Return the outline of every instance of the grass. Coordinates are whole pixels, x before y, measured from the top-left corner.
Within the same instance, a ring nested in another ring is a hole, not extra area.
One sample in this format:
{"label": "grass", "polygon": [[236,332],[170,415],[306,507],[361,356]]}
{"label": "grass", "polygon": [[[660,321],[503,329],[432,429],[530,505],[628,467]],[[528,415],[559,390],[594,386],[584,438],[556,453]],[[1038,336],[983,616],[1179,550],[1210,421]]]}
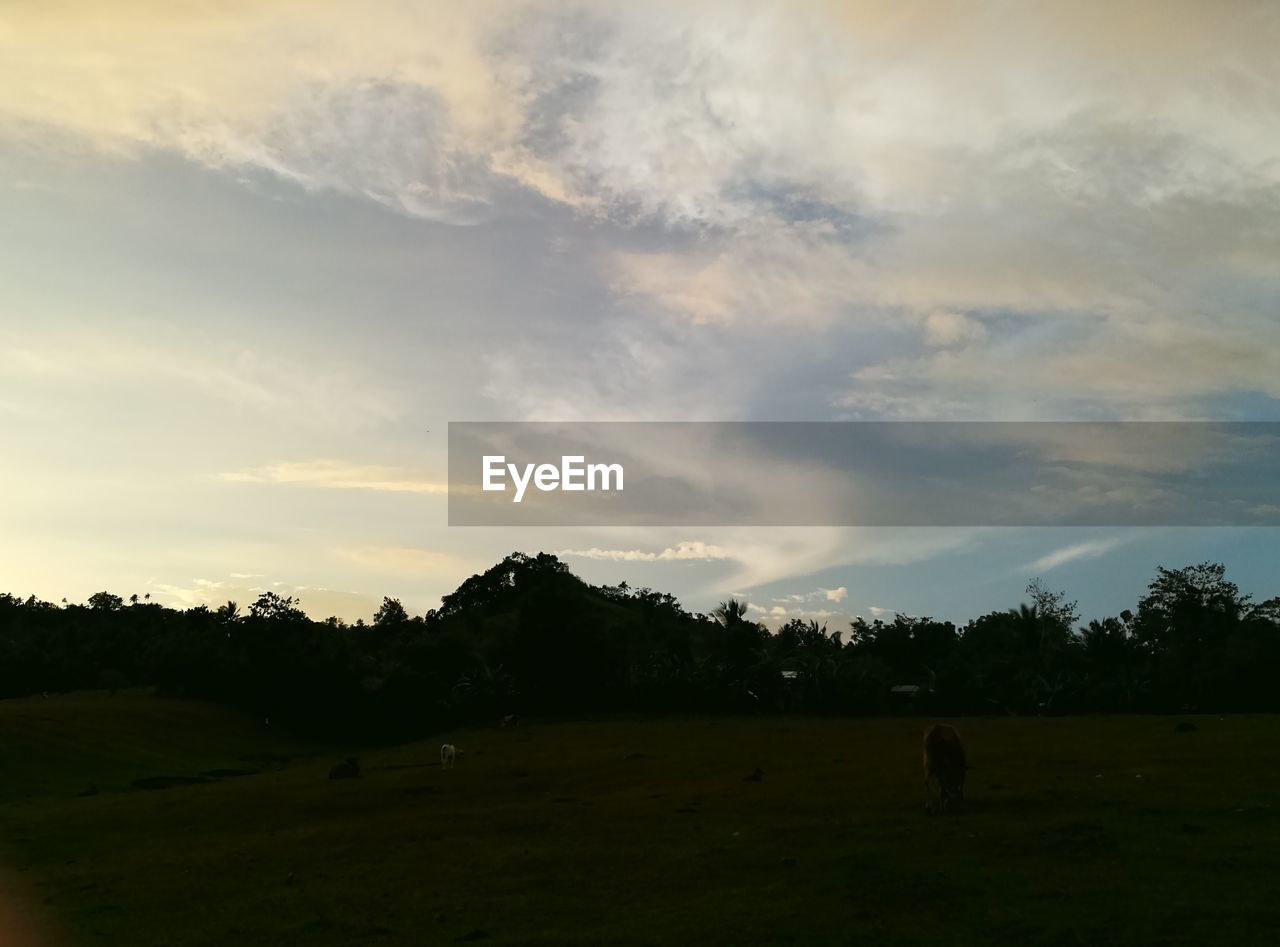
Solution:
{"label": "grass", "polygon": [[[303,747],[221,709],[131,696],[0,701],[0,736],[8,752],[0,800],[0,832],[8,863],[75,945],[409,945],[478,941],[490,944],[1082,944],[1273,944],[1280,929],[1280,813],[1276,797],[1280,717],[1198,717],[1194,733],[1175,733],[1173,718],[960,719],[972,763],[965,812],[935,819],[924,815],[919,753],[922,720],[620,719],[465,730],[424,743],[361,754],[362,778],[330,782],[327,768],[350,749]],[[150,791],[131,788],[136,780],[238,768],[262,769],[256,774]],[[466,750],[455,771],[440,770],[437,750],[445,738]],[[759,766],[763,781],[743,780]],[[91,782],[98,794],[77,796]]]}

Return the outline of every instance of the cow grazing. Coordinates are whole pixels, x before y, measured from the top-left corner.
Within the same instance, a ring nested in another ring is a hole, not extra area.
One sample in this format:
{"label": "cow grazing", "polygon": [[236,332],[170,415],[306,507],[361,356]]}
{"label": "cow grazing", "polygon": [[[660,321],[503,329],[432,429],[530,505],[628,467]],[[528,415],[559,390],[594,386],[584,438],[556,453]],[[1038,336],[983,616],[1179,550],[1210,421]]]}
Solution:
{"label": "cow grazing", "polygon": [[514,714],[510,714],[503,717],[501,724],[501,728],[509,728],[516,727],[519,722],[518,716]]}
{"label": "cow grazing", "polygon": [[452,768],[456,767],[456,759],[458,751],[454,745],[450,744],[443,744],[440,751],[441,768]]}
{"label": "cow grazing", "polygon": [[926,809],[929,813],[955,811],[963,801],[964,795],[963,789],[967,768],[966,754],[957,731],[948,724],[934,724],[925,731],[923,742],[923,759]]}
{"label": "cow grazing", "polygon": [[360,776],[360,768],[358,759],[349,756],[345,761],[337,764],[332,767],[329,772],[329,778],[333,779],[356,778]]}

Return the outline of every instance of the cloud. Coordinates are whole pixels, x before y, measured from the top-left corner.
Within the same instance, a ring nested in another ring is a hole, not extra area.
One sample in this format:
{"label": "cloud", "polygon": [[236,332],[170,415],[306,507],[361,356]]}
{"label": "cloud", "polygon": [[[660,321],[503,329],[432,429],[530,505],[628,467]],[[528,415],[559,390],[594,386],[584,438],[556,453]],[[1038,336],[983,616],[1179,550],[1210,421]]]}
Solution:
{"label": "cloud", "polygon": [[[1266,4],[1241,5],[1226,17],[1212,0],[1176,0],[1161,7],[1123,0],[1101,18],[1066,0],[1028,5],[855,2],[650,4],[486,0],[442,9],[393,0],[371,0],[357,15],[337,0],[192,7],[157,4],[145,18],[88,2],[10,9],[0,43],[9,78],[0,89],[0,116],[12,136],[37,149],[90,145],[119,158],[166,150],[220,171],[263,170],[310,190],[334,191],[433,221],[468,225],[542,201],[598,226],[603,248],[589,259],[622,308],[670,315],[702,330],[763,323],[842,333],[849,349],[867,331],[911,330],[925,350],[866,356],[827,405],[861,416],[979,416],[988,412],[1190,411],[1195,400],[1247,389],[1278,396],[1275,257],[1280,253],[1280,150],[1275,137],[1279,11]],[[530,380],[523,352],[491,359],[486,391],[538,416],[597,407],[616,414],[668,381],[628,360],[637,348],[708,352],[652,331],[590,340],[608,367],[573,391],[561,370]],[[268,401],[278,397],[252,368],[221,378],[203,366],[210,388]]]}
{"label": "cloud", "polygon": [[425,581],[432,580],[451,582],[452,589],[467,576],[491,564],[479,557],[436,549],[380,544],[369,544],[357,546],[343,546],[333,550],[333,554],[347,562],[376,573],[390,573],[413,576]]}
{"label": "cloud", "polygon": [[595,547],[584,549],[569,549],[558,551],[556,555],[566,557],[613,561],[642,562],[675,561],[714,561],[729,558],[727,552],[719,546],[693,541],[685,541],[657,552],[635,549],[602,549]]}
{"label": "cloud", "polygon": [[[788,580],[798,580],[845,565],[904,565],[920,563],[973,546],[991,530],[960,528],[936,529],[918,528],[786,527],[757,528],[743,527],[709,527],[701,541],[670,546],[656,546],[669,530],[646,527],[607,529],[611,538],[629,540],[625,543],[586,545],[560,550],[557,555],[600,561],[636,562],[701,561],[722,563],[721,569],[681,597],[696,601],[718,601],[728,597],[747,599],[755,589]],[[802,604],[846,600],[829,597],[840,593],[840,589],[821,588],[804,594]]]}
{"label": "cloud", "polygon": [[780,605],[764,606],[748,602],[747,607],[749,612],[756,614],[762,622],[779,626],[792,619],[811,620],[825,623],[834,618],[846,618],[843,613],[827,609],[790,608]]}
{"label": "cloud", "polygon": [[[242,614],[247,613],[248,607],[267,589],[261,586],[247,587],[240,580],[254,577],[232,573],[229,577],[232,581],[195,578],[188,584],[152,583],[156,600],[182,609],[201,606],[218,607],[229,601],[238,602]],[[272,581],[270,589],[278,594],[296,598],[307,614],[313,618],[320,619],[333,615],[349,620],[362,617],[367,619],[373,615],[379,600],[372,596],[357,592],[292,584],[284,581]]]}
{"label": "cloud", "polygon": [[241,407],[316,429],[373,427],[394,419],[402,413],[397,398],[379,384],[368,379],[361,367],[341,360],[307,360],[224,340],[197,329],[164,333],[171,338],[161,343],[132,335],[124,339],[99,330],[81,327],[76,331],[42,331],[38,325],[26,324],[13,329],[11,343],[0,355],[0,369],[7,380],[22,379],[26,395],[55,396],[79,389],[109,388],[144,393],[149,400],[193,393],[206,401]]}
{"label": "cloud", "polygon": [[759,223],[689,251],[620,252],[612,257],[609,273],[614,291],[624,297],[639,296],[699,323],[766,322],[828,324],[855,304],[864,303],[873,295],[873,276],[866,262],[858,259],[829,222],[786,222],[766,219]]}
{"label": "cloud", "polygon": [[1074,419],[1082,416],[1134,420],[1191,420],[1205,417],[1204,399],[1253,390],[1280,399],[1280,328],[1255,313],[1219,314],[1210,321],[1200,313],[1162,309],[1160,319],[1134,312],[1124,318],[1083,320],[1040,318],[1009,327],[983,344],[892,358],[852,371],[848,388],[835,402],[855,415],[937,419]]}
{"label": "cloud", "polygon": [[[486,378],[482,394],[500,407],[506,417],[537,421],[668,420],[720,420],[735,417],[750,396],[754,379],[739,370],[743,352],[726,340],[709,338],[682,320],[655,317],[651,311],[629,318],[597,321],[575,317],[550,339],[535,340],[520,332],[484,358]],[[593,235],[591,251],[583,251],[589,262],[602,253],[607,241]],[[604,279],[613,271],[606,263]]]}
{"label": "cloud", "polygon": [[1096,558],[1106,554],[1126,541],[1124,537],[1114,537],[1070,545],[1053,551],[1037,559],[1026,568],[1027,572],[1046,572],[1065,564],[1085,559]]}
{"label": "cloud", "polygon": [[209,604],[215,600],[221,602],[229,599],[221,593],[225,591],[231,593],[235,589],[230,583],[199,578],[191,579],[191,585],[186,587],[162,583],[155,583],[154,588],[162,596],[182,607],[190,607]]}
{"label": "cloud", "polygon": [[10,29],[0,32],[0,48],[13,70],[9,81],[30,87],[28,97],[0,94],[0,114],[30,137],[49,127],[123,156],[150,148],[170,149],[212,167],[266,169],[311,189],[331,189],[371,199],[410,214],[458,223],[474,222],[504,176],[492,170],[490,156],[504,155],[506,166],[552,181],[533,159],[522,159],[518,138],[522,106],[530,92],[520,88],[521,68],[505,69],[483,52],[498,24],[508,21],[524,4],[482,2],[452,9],[428,9],[395,0],[374,3],[357,17],[341,2],[271,1],[209,8],[155,4],[147,16],[131,15],[114,4],[77,3],[9,12]]}
{"label": "cloud", "polygon": [[837,602],[844,601],[848,596],[848,589],[842,586],[834,589],[827,589],[821,588],[807,594],[791,594],[781,598],[775,599],[775,601],[794,603],[802,603],[814,600],[823,600],[831,602]]}
{"label": "cloud", "polygon": [[[209,9],[156,5],[149,17],[122,16],[112,3],[85,2],[12,9],[0,41],[12,74],[0,113],[28,130],[53,127],[108,149],[169,148],[209,164],[261,166],[314,187],[342,189],[429,216],[456,203],[487,202],[503,178],[567,203],[584,194],[606,214],[728,229],[868,211],[902,216],[945,217],[950,202],[970,190],[984,200],[1002,171],[1031,168],[1048,188],[1069,198],[1151,200],[1206,188],[1247,168],[1265,169],[1275,145],[1257,123],[1278,70],[1270,56],[1277,15],[1261,4],[1228,18],[1209,0],[1168,3],[1154,24],[1148,4],[1125,2],[1105,20],[1083,14],[1066,0],[1014,10],[980,3],[904,4],[890,12],[881,0],[852,3],[658,3],[642,12],[623,2],[592,4],[502,0],[429,10],[401,0],[371,0],[356,17],[337,0],[282,0]],[[1054,131],[1083,123],[1121,140],[1136,129],[1141,148],[1115,153],[1105,176],[1094,161],[1105,149],[1064,151]],[[1228,160],[1165,161],[1154,183],[1140,164],[1161,142],[1214,141]]]}
{"label": "cloud", "polygon": [[952,347],[982,340],[987,333],[981,323],[961,313],[947,310],[933,310],[924,316],[924,334],[929,344],[939,347]]}
{"label": "cloud", "polygon": [[226,482],[291,484],[319,488],[369,490],[383,492],[401,492],[435,494],[448,494],[448,483],[420,478],[402,469],[369,465],[358,465],[340,461],[322,459],[302,462],[283,462],[241,471],[220,474],[218,478]]}
{"label": "cloud", "polygon": [[749,590],[785,579],[802,578],[827,569],[853,565],[902,565],[922,562],[966,548],[978,540],[987,530],[960,528],[934,529],[921,528],[789,527],[764,530],[744,528],[722,531],[719,543],[732,550],[737,570],[720,582],[720,586]]}

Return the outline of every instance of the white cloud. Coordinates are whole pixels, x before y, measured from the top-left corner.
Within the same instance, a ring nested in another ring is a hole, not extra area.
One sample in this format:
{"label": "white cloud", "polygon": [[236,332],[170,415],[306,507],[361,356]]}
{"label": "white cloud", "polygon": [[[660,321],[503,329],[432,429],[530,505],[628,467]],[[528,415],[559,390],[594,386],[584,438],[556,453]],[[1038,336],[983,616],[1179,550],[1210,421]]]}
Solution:
{"label": "white cloud", "polygon": [[219,475],[219,479],[227,482],[292,484],[318,488],[367,490],[385,492],[401,492],[435,494],[448,494],[447,482],[426,479],[402,469],[372,465],[362,465],[334,460],[319,459],[305,462],[283,462]]}
{"label": "white cloud", "polygon": [[396,398],[380,385],[369,380],[360,366],[347,362],[304,360],[231,342],[198,330],[183,331],[162,342],[132,336],[120,337],[95,329],[43,332],[38,325],[26,324],[14,329],[9,344],[0,354],[0,369],[7,380],[22,379],[27,396],[61,395],[70,390],[112,387],[123,390],[145,389],[150,399],[193,393],[207,400],[240,407],[317,429],[371,427],[398,417],[402,409]]}
{"label": "white cloud", "polygon": [[[748,527],[708,527],[700,541],[658,546],[669,530],[649,527],[593,528],[592,535],[620,541],[579,545],[559,550],[556,555],[592,560],[625,562],[702,561],[723,563],[717,573],[681,598],[719,601],[730,596],[740,601],[758,595],[760,587],[788,580],[800,580],[831,568],[858,565],[905,565],[923,562],[970,547],[992,531],[964,528]],[[848,600],[831,598],[843,590],[808,587],[815,590],[800,595],[798,605]]]}
{"label": "white cloud", "polygon": [[819,588],[815,591],[803,594],[790,594],[776,599],[774,601],[792,603],[803,603],[816,600],[823,600],[831,602],[841,602],[848,598],[848,589],[842,586],[834,589]]}
{"label": "white cloud", "polygon": [[425,581],[452,583],[449,588],[453,588],[469,575],[492,564],[476,556],[425,548],[379,544],[341,546],[331,551],[339,558],[376,574],[388,573],[413,576]]}
{"label": "white cloud", "polygon": [[[622,298],[681,316],[702,327],[766,321],[813,327],[906,325],[931,349],[859,370],[838,404],[860,415],[1076,410],[1086,388],[1098,404],[1185,410],[1189,401],[1244,388],[1277,394],[1275,305],[1280,146],[1275,134],[1280,13],[1268,4],[1245,5],[1226,17],[1212,0],[1171,0],[1154,17],[1149,3],[1122,0],[1100,19],[1067,0],[1036,4],[843,2],[571,3],[488,0],[448,8],[375,0],[355,12],[337,0],[290,1],[211,8],[161,6],[144,18],[89,1],[55,9],[36,4],[9,11],[0,40],[0,120],[39,147],[88,142],[115,156],[165,149],[219,170],[264,169],[309,188],[342,191],[418,217],[467,224],[501,211],[520,189],[615,226],[657,221],[693,241],[620,241],[599,254],[605,278]],[[642,369],[567,389],[563,372],[530,380],[519,352],[493,361],[487,390],[537,416],[601,407],[616,412],[663,387]],[[220,375],[204,365],[196,374],[212,390],[264,401],[322,395],[324,382],[281,393],[254,368]],[[1062,333],[1043,333],[1047,315],[1068,320]]]}
{"label": "white cloud", "polygon": [[1074,544],[1052,551],[1037,559],[1027,567],[1027,572],[1046,572],[1065,564],[1084,559],[1096,558],[1106,554],[1126,541],[1124,537],[1113,537]]}
{"label": "white cloud", "polygon": [[154,588],[163,597],[181,607],[191,607],[216,601],[226,601],[221,595],[220,590],[231,588],[228,583],[196,578],[191,580],[191,585],[186,587],[163,583],[155,583]]}
{"label": "white cloud", "polygon": [[934,310],[925,314],[924,325],[924,333],[929,344],[940,347],[951,347],[982,340],[987,335],[982,324],[960,313],[947,310]]}
{"label": "white cloud", "polygon": [[[231,581],[194,578],[188,586],[169,583],[151,583],[156,601],[178,608],[189,608],[201,606],[218,607],[229,601],[239,604],[241,614],[247,613],[248,607],[268,588],[260,586],[247,586],[238,581],[252,576],[230,574]],[[371,617],[379,600],[372,596],[352,591],[344,591],[293,584],[278,580],[270,583],[270,591],[297,599],[311,618],[322,619],[334,614],[349,620]]]}
{"label": "white cloud", "polygon": [[769,529],[738,528],[722,531],[720,543],[731,550],[738,570],[719,584],[721,588],[728,586],[749,590],[765,584],[793,578],[802,578],[830,568],[863,564],[900,565],[923,562],[964,548],[976,542],[986,530],[959,528],[937,529],[919,528],[789,527]]}
{"label": "white cloud", "polygon": [[621,252],[612,257],[611,273],[614,290],[624,296],[639,295],[699,323],[731,323],[735,321],[828,324],[855,304],[865,304],[874,292],[874,276],[867,263],[851,253],[828,221],[790,223],[767,218],[733,233],[731,240],[711,241],[692,250],[673,251]]}
{"label": "white cloud", "polygon": [[329,0],[279,1],[217,8],[158,6],[143,17],[106,3],[72,4],[73,10],[35,7],[7,13],[11,28],[0,32],[0,51],[11,73],[3,87],[26,86],[27,96],[0,94],[0,115],[31,136],[49,125],[121,155],[147,148],[171,149],[213,167],[263,168],[312,188],[332,189],[369,198],[410,214],[463,223],[482,213],[497,179],[490,158],[501,155],[513,174],[523,171],[552,189],[553,175],[519,147],[527,67],[495,62],[483,49],[499,24],[510,21],[524,3],[481,1],[452,9],[376,0],[355,17],[347,5]]}
{"label": "white cloud", "polygon": [[676,561],[714,561],[729,558],[725,550],[718,546],[696,541],[685,541],[657,552],[635,549],[603,549],[596,547],[584,549],[569,549],[557,551],[556,556],[612,561],[643,562]]}
{"label": "white cloud", "polygon": [[787,607],[780,605],[775,605],[767,607],[752,603],[748,603],[748,611],[760,617],[758,619],[766,624],[779,627],[786,622],[795,619],[810,620],[825,624],[833,619],[844,619],[848,618],[842,613],[827,609],[812,609],[801,607]]}

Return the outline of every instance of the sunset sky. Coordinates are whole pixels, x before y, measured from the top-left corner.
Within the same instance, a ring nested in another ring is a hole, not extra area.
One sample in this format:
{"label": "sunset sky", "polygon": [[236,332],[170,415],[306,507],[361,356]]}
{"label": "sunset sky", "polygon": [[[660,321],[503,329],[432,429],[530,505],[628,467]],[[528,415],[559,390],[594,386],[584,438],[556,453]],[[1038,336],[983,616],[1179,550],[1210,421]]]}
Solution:
{"label": "sunset sky", "polygon": [[896,610],[957,620],[1016,604],[1033,576],[1078,598],[1087,618],[1132,606],[1157,566],[1218,559],[1247,592],[1280,593],[1277,529],[449,528],[446,515],[446,424],[464,420],[1280,420],[1280,4],[1229,0],[1088,3],[962,2],[428,2],[7,0],[0,20],[0,590],[79,602],[101,588],[178,605],[250,600],[263,588],[297,595],[312,616],[370,617],[385,593],[417,613],[512,550],[558,552],[583,578],[673,590],[693,610],[741,594],[757,618],[887,616]]}

